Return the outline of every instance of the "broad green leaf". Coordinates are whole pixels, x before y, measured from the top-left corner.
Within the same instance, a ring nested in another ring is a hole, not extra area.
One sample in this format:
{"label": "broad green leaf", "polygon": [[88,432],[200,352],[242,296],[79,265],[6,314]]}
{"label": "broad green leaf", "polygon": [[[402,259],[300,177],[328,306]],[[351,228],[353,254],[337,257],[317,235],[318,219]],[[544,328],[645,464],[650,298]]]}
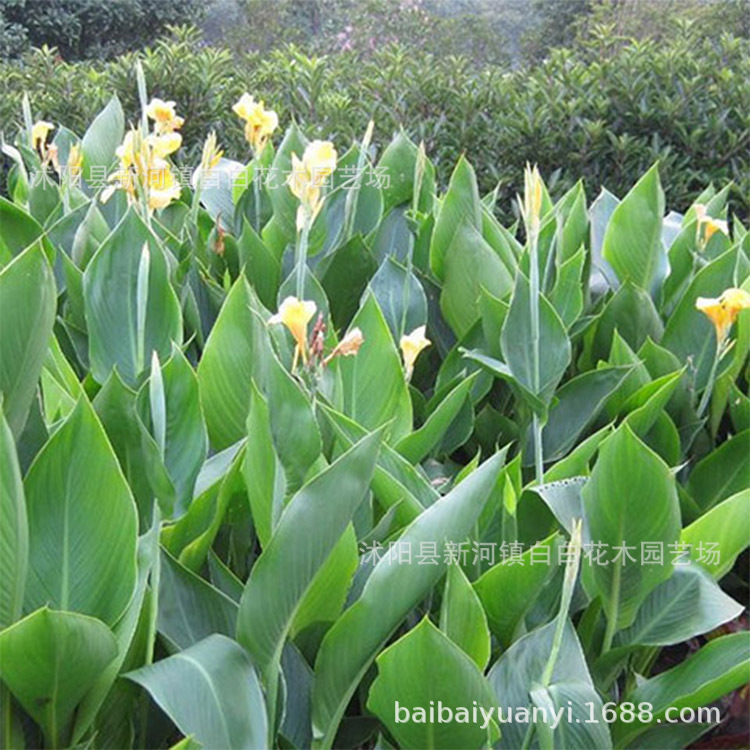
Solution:
{"label": "broad green leaf", "polygon": [[747,488],[750,474],[750,430],[746,430],[728,440],[697,463],[689,475],[686,488],[703,513],[725,499]]}
{"label": "broad green leaf", "polygon": [[635,644],[653,646],[666,646],[683,642],[714,629],[738,616],[743,611],[743,606],[724,593],[707,572],[696,565],[676,565],[671,577],[657,586],[642,603],[632,626],[618,634],[617,645]]}
{"label": "broad green leaf", "polygon": [[[631,723],[619,722],[612,726],[613,738],[618,747],[628,744],[649,726],[656,724],[659,719],[663,720],[667,709],[695,708],[708,705],[719,698],[746,683],[750,661],[750,632],[745,631],[724,636],[711,641],[678,665],[650,679],[641,682],[635,690],[627,695],[627,700],[637,704],[644,702],[652,704],[653,721],[646,725],[636,720]],[[674,718],[676,712],[672,710],[669,717]]]}
{"label": "broad green leaf", "polygon": [[[561,386],[556,395],[556,402],[550,410],[548,420],[543,429],[543,453],[545,462],[557,461],[573,448],[584,431],[598,416],[607,398],[618,389],[631,371],[630,367],[603,367],[596,370],[588,371],[569,380]],[[524,452],[524,465],[534,465],[533,439],[529,432]]]}
{"label": "broad green leaf", "polygon": [[[538,686],[533,688],[530,693],[535,708],[546,710],[546,719],[534,724],[539,740],[539,750],[553,750],[558,747],[568,750],[606,750],[612,746],[608,725],[603,717],[603,702],[596,690],[591,686],[572,682],[562,681],[548,687]],[[554,727],[556,717],[559,717],[559,723]]]}
{"label": "broad green leaf", "polygon": [[71,612],[59,612],[43,607],[0,633],[0,659],[3,681],[26,711],[43,729],[49,747],[66,747],[74,711],[101,673],[117,656],[118,646],[113,632],[98,619]]}
{"label": "broad green leaf", "polygon": [[480,670],[485,669],[490,657],[490,633],[483,607],[474,589],[459,565],[451,565],[447,574],[440,614],[440,629],[469,656],[476,662]]}
{"label": "broad green leaf", "polygon": [[474,584],[474,588],[486,612],[491,630],[504,648],[509,647],[524,617],[539,596],[544,585],[551,577],[557,569],[557,552],[561,539],[557,534],[538,544],[536,550],[529,549],[520,556],[520,561],[505,560],[487,570]]}
{"label": "broad green leaf", "polygon": [[4,266],[43,235],[43,229],[38,222],[21,208],[0,195],[0,267]]}
{"label": "broad green leaf", "polygon": [[275,303],[281,279],[281,267],[278,259],[264,243],[247,220],[245,219],[243,225],[243,230],[238,240],[239,261],[244,268],[247,279],[253,286],[260,300],[266,307],[271,308]]}
{"label": "broad green leaf", "polygon": [[394,340],[399,341],[402,335],[408,334],[416,328],[427,323],[427,300],[422,286],[416,276],[392,257],[386,257],[378,270],[370,281],[370,288],[388,325]]}
{"label": "broad green leaf", "polygon": [[253,567],[242,597],[238,622],[238,640],[247,648],[262,672],[268,673],[279,660],[283,646],[301,602],[310,588],[317,573],[325,563],[364,498],[370,483],[382,434],[378,431],[363,439],[334,463],[311,480],[292,498],[282,514],[272,537]]}
{"label": "broad green leaf", "polygon": [[82,177],[87,182],[91,182],[94,178],[101,179],[97,171],[107,170],[114,160],[116,150],[124,138],[125,122],[124,114],[120,103],[117,97],[113,96],[105,107],[95,118],[85,133],[81,142],[81,148],[83,159]]}
{"label": "broad green leaf", "polygon": [[46,355],[56,311],[56,291],[52,270],[41,246],[38,242],[19,255],[0,272],[0,389],[5,417],[14,436],[19,437],[24,426]]}
{"label": "broad green leaf", "polygon": [[390,441],[397,441],[412,429],[412,406],[398,351],[376,299],[372,293],[367,293],[360,309],[352,321],[350,328],[360,327],[365,341],[356,357],[344,357],[338,359],[342,383],[344,407],[342,411],[368,430],[373,430],[392,420],[389,431]]}
{"label": "broad green leaf", "polygon": [[[682,531],[681,540],[690,545],[692,557],[718,579],[731,570],[737,557],[750,543],[750,489],[746,489],[717,504]],[[715,558],[710,551],[714,544],[719,556]]]}
{"label": "broad green leaf", "polygon": [[92,376],[103,385],[115,365],[125,383],[133,387],[138,384],[138,378],[150,364],[152,352],[156,351],[162,361],[170,356],[173,343],[182,344],[182,324],[179,302],[169,280],[169,271],[164,251],[132,207],[101,246],[85,270],[83,284],[85,308],[89,335],[89,353]]}
{"label": "broad green leaf", "polygon": [[[370,688],[367,707],[383,722],[402,748],[443,748],[450,750],[457,748],[481,748],[498,739],[499,731],[495,721],[483,729],[481,724],[468,721],[471,712],[476,705],[487,709],[495,703],[493,694],[478,667],[459,647],[425,618],[413,629],[377,657],[378,675]],[[429,718],[429,711],[435,711],[435,724]],[[416,707],[423,707],[421,721]],[[458,718],[458,710],[462,708],[463,722]],[[404,716],[413,710],[418,716]]]}
{"label": "broad green leaf", "polygon": [[[382,173],[389,175],[388,185],[383,186],[384,211],[388,211],[391,207],[412,201],[415,187],[415,174],[418,158],[418,148],[402,129],[396,135],[383,152],[378,163],[378,168],[386,170]],[[434,192],[434,168],[430,162],[425,159],[420,196]]]}
{"label": "broad green leaf", "polygon": [[183,650],[195,644],[214,633],[218,633],[230,637],[234,636],[238,607],[234,601],[200,577],[183,566],[169,554],[162,550],[160,564],[157,625],[160,633],[176,650]]}
{"label": "broad green leaf", "polygon": [[509,311],[502,329],[501,344],[505,360],[515,379],[526,389],[546,403],[550,400],[570,361],[571,355],[571,346],[565,327],[551,304],[540,293],[539,302],[539,320],[540,330],[538,372],[535,367],[533,350],[530,305],[530,289],[528,279],[519,271]]}
{"label": "broad green leaf", "polygon": [[651,291],[660,281],[666,270],[666,254],[661,237],[664,212],[664,194],[659,180],[658,166],[654,165],[636,184],[614,210],[608,223],[602,246],[602,257],[611,265],[621,283],[631,281],[644,290]]}
{"label": "broad green leaf", "polygon": [[72,743],[78,743],[93,724],[102,705],[111,693],[112,687],[125,662],[134,639],[144,603],[147,596],[147,586],[159,554],[159,521],[157,516],[151,527],[138,541],[138,574],[135,592],[125,612],[112,629],[117,642],[118,651],[117,656],[98,676],[92,687],[87,693],[77,709],[72,739]]}
{"label": "broad green leaf", "polygon": [[584,299],[582,284],[582,277],[586,256],[585,250],[582,246],[576,253],[562,264],[558,270],[555,284],[550,294],[550,301],[557,311],[565,326],[569,328],[577,320],[583,309]]}
{"label": "broad green leaf", "polygon": [[100,422],[84,396],[65,422],[48,441],[31,466],[25,480],[29,528],[29,572],[25,595],[25,611],[48,605],[97,617],[110,625],[116,623],[130,600],[136,585],[136,548],[137,516],[133,498]]}
{"label": "broad green leaf", "polygon": [[432,235],[429,257],[430,267],[437,278],[442,281],[445,276],[445,259],[454,237],[459,228],[466,222],[480,232],[482,226],[481,207],[475,173],[465,157],[461,156],[451,177],[447,192],[440,203]]}
{"label": "broad green leaf", "polygon": [[443,259],[443,282],[440,300],[440,306],[444,319],[451,327],[458,338],[462,338],[480,316],[479,303],[481,288],[485,289],[495,297],[503,299],[509,296],[513,288],[513,277],[500,258],[483,238],[479,229],[465,218],[456,231]]}
{"label": "broad green leaf", "polygon": [[[488,675],[488,680],[495,694],[496,705],[501,706],[506,717],[510,708],[514,713],[521,708],[531,709],[532,704],[531,691],[541,680],[550,658],[557,622],[552,622],[516,640],[492,667]],[[567,686],[574,685],[593,690],[593,685],[578,637],[571,623],[567,621],[564,628],[559,650],[551,675],[551,685],[562,683]],[[509,748],[521,748],[529,725],[513,721],[502,724],[503,742]]]}
{"label": "broad green leaf", "polygon": [[13,437],[2,413],[0,411],[0,569],[3,573],[0,577],[0,630],[7,627],[17,620],[21,615],[28,564],[29,545],[27,515],[22,478]]}
{"label": "broad green leaf", "polygon": [[398,452],[413,464],[417,464],[423,460],[434,447],[438,445],[468,399],[470,390],[473,386],[477,374],[473,374],[456,385],[440,402],[421,427],[402,438],[395,447]]}
{"label": "broad green leaf", "polygon": [[[445,571],[446,565],[444,558],[438,558],[438,565],[411,565],[398,558],[398,552],[391,551],[378,562],[370,575],[358,600],[344,612],[324,638],[316,660],[313,705],[314,736],[322,738],[323,746],[331,745],[343,713],[355,689],[378,652],[406,615],[429,591]],[[405,531],[400,540],[414,550],[423,542],[435,542],[440,545],[446,542],[463,540],[471,531],[496,483],[505,455],[503,451],[478,468],[448,494],[424,511]]]}
{"label": "broad green leaf", "polygon": [[685,369],[665,375],[641,387],[627,399],[621,411],[627,415],[624,420],[636,435],[644,439],[662,413],[682,379]]}
{"label": "broad green leaf", "polygon": [[[633,623],[638,608],[649,593],[671,574],[671,558],[665,555],[661,564],[640,565],[641,544],[645,542],[662,543],[664,548],[678,540],[680,527],[680,513],[675,482],[668,466],[632,433],[628,425],[622,425],[600,447],[599,456],[590,479],[583,489],[583,503],[590,541],[605,543],[609,565],[591,564],[591,574],[601,597],[613,628],[627,627]],[[619,559],[612,563],[616,547],[621,549]],[[624,544],[630,547],[630,559],[622,549]]]}
{"label": "broad green leaf", "polygon": [[184,735],[192,736],[206,748],[236,748],[240,750],[252,750],[267,746],[267,723],[265,703],[259,680],[250,658],[241,646],[223,635],[215,634],[173,656],[127,674],[128,678],[143,686]]}
{"label": "broad green leaf", "polygon": [[546,482],[553,482],[572,478],[583,475],[589,475],[589,463],[598,450],[599,446],[608,436],[612,430],[611,425],[606,425],[581,442],[568,456],[561,460],[545,471],[544,478]]}
{"label": "broad green leaf", "polygon": [[[245,166],[238,162],[227,158],[221,158],[218,163],[211,171],[211,178],[205,180],[200,197],[201,202],[206,209],[211,218],[220,223],[228,230],[232,230],[232,218],[234,214],[233,185],[238,176],[245,170]],[[194,173],[194,179],[198,178],[200,167]]]}
{"label": "broad green leaf", "polygon": [[724,289],[733,286],[738,254],[738,248],[732,248],[699,270],[685,292],[676,308],[669,317],[661,344],[676,355],[683,364],[690,361],[690,368],[694,374],[695,390],[700,391],[707,382],[709,372],[716,350],[716,340],[713,326],[706,316],[695,308],[697,297],[718,297]]}

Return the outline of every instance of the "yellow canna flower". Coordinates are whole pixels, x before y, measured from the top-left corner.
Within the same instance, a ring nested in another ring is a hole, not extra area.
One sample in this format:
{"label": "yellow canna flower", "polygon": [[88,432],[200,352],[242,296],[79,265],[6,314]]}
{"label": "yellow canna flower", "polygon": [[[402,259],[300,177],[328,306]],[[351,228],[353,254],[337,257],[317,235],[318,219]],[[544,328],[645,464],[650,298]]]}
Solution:
{"label": "yellow canna flower", "polygon": [[717,298],[707,298],[699,297],[696,301],[696,308],[705,314],[715,326],[718,345],[721,347],[738,315],[741,310],[750,309],[750,293],[738,288],[728,288]]}
{"label": "yellow canna flower", "polygon": [[148,144],[151,148],[153,157],[158,159],[162,159],[178,150],[182,143],[182,137],[179,133],[173,132],[160,135],[150,135],[148,138]]}
{"label": "yellow canna flower", "polygon": [[181,127],[184,122],[184,118],[177,116],[174,101],[164,101],[158,98],[153,98],[147,107],[146,112],[147,116],[155,122],[154,129],[157,134],[163,134],[170,133]]}
{"label": "yellow canna flower", "polygon": [[284,299],[279,307],[278,313],[269,319],[269,324],[284,324],[291,333],[296,343],[292,369],[296,368],[297,358],[301,355],[303,363],[307,363],[307,326],[317,310],[315,302],[306,300],[300,300],[295,297],[291,296]]}
{"label": "yellow canna flower", "polygon": [[336,150],[331,142],[316,140],[307,145],[301,161],[293,152],[292,157],[292,170],[287,182],[292,192],[300,201],[300,206],[297,213],[297,230],[301,230],[307,220],[312,221],[319,211],[322,205],[322,197],[320,189],[326,182],[336,168],[337,158]]}
{"label": "yellow canna flower", "polygon": [[54,125],[47,121],[40,120],[34,123],[32,127],[32,132],[31,136],[32,140],[32,145],[34,149],[39,151],[44,156],[44,147],[49,133],[54,129]]}
{"label": "yellow canna flower", "polygon": [[713,218],[707,214],[707,207],[703,204],[695,204],[694,208],[696,217],[698,222],[697,229],[699,241],[699,245],[705,246],[716,232],[719,231],[728,236],[729,230],[727,221]]}
{"label": "yellow canna flower", "polygon": [[78,142],[70,147],[68,156],[67,165],[68,169],[74,173],[78,173],[82,166],[83,157],[81,147]]}
{"label": "yellow canna flower", "polygon": [[431,344],[430,340],[426,338],[426,326],[423,325],[417,328],[409,334],[401,337],[400,342],[400,346],[406,370],[406,379],[410,381],[413,371],[415,362],[420,352]]}
{"label": "yellow canna flower", "polygon": [[218,147],[216,134],[215,131],[211,131],[205,140],[202,152],[201,163],[201,170],[205,173],[210,171],[218,165],[223,155],[223,151]]}
{"label": "yellow canna flower", "polygon": [[543,196],[543,183],[537,165],[532,168],[527,164],[524,174],[525,191],[524,196],[524,213],[529,226],[534,229],[538,229],[540,220]]}
{"label": "yellow canna flower", "polygon": [[360,328],[356,327],[349,331],[346,335],[338,344],[325,360],[326,364],[337,356],[355,356],[358,352],[364,342],[364,338]]}
{"label": "yellow canna flower", "polygon": [[268,139],[278,126],[278,115],[272,110],[266,110],[262,101],[257,101],[248,93],[244,93],[238,102],[233,106],[233,110],[239,117],[245,121],[245,136],[256,154],[262,151]]}
{"label": "yellow canna flower", "polygon": [[168,162],[157,160],[150,165],[147,178],[148,190],[148,205],[151,210],[162,209],[169,205],[174,200],[179,199],[181,192],[180,186],[175,179]]}

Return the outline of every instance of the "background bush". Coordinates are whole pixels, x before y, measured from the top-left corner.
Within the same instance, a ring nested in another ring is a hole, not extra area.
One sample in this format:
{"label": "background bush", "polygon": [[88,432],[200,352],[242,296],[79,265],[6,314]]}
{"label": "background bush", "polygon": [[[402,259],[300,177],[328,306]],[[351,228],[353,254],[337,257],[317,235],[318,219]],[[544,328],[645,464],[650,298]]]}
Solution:
{"label": "background bush", "polygon": [[[613,35],[611,28],[597,27],[573,48],[555,50],[541,63],[512,70],[491,64],[477,70],[468,57],[432,55],[391,43],[364,56],[354,51],[310,57],[291,44],[265,54],[257,52],[235,55],[224,49],[205,45],[197,30],[182,29],[142,53],[149,88],[155,95],[175,100],[185,118],[186,158],[194,160],[204,134],[214,127],[229,157],[247,158],[241,123],[226,115],[244,89],[253,92],[278,111],[285,125],[293,116],[311,132],[344,143],[362,134],[370,117],[376,121],[376,144],[386,142],[401,125],[416,140],[423,139],[444,184],[457,157],[465,151],[477,169],[481,189],[489,191],[499,185],[500,206],[508,207],[521,182],[521,170],[526,161],[537,162],[556,188],[563,189],[581,177],[592,192],[602,184],[620,196],[657,159],[670,206],[683,210],[706,183],[735,180],[731,209],[747,217],[750,202],[750,41],[727,34],[708,39],[698,24],[681,24],[664,39],[635,41]],[[29,92],[34,116],[66,124],[79,133],[113,93],[118,94],[129,117],[136,112],[135,56],[129,53],[111,61],[64,62],[49,48],[25,54],[20,60],[0,64],[4,90],[0,106],[0,125],[8,138],[20,124],[23,91]]]}

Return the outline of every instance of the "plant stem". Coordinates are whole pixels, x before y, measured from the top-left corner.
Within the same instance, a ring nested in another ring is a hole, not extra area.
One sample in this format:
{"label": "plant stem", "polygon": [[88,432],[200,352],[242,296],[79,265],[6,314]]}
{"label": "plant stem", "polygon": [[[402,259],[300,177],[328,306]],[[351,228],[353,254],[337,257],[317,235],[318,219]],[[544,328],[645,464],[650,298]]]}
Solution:
{"label": "plant stem", "polygon": [[310,226],[312,222],[311,214],[308,211],[301,231],[299,234],[296,250],[296,258],[295,262],[296,272],[296,293],[297,299],[301,300],[304,298],[305,280],[306,263]]}
{"label": "plant stem", "polygon": [[255,169],[254,167],[253,180],[254,203],[255,225],[255,229],[259,236],[261,232],[261,198],[260,185],[255,173]]}
{"label": "plant stem", "polygon": [[[539,302],[540,291],[539,283],[538,248],[538,227],[531,225],[529,233],[530,287],[530,307],[532,350],[532,375],[534,391],[538,396],[540,387],[540,335]],[[532,421],[532,426],[534,442],[536,484],[543,484],[543,451],[542,434],[543,426],[538,415],[535,411]]]}
{"label": "plant stem", "polygon": [[697,410],[697,415],[700,419],[704,414],[709,405],[715,382],[720,356],[720,347],[717,342],[717,350],[712,365],[707,383]]}

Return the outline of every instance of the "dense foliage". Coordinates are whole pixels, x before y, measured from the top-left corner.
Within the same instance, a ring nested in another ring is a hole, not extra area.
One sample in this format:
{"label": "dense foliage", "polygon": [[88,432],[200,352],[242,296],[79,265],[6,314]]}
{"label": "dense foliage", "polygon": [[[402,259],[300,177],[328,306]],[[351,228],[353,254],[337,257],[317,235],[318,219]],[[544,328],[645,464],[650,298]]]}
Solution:
{"label": "dense foliage", "polygon": [[[22,131],[5,151],[14,164],[0,208],[0,508],[3,532],[0,589],[0,668],[4,742],[8,747],[267,747],[538,748],[686,747],[712,723],[667,723],[669,707],[690,710],[725,700],[748,679],[750,634],[737,623],[747,592],[746,567],[735,563],[750,542],[750,397],[750,232],[727,213],[728,185],[707,186],[679,213],[666,201],[660,164],[649,168],[618,195],[604,189],[590,202],[580,181],[564,192],[530,169],[512,187],[521,195],[522,223],[498,222],[467,158],[459,157],[446,190],[436,186],[435,167],[422,149],[401,132],[374,158],[368,129],[360,141],[310,142],[294,123],[280,139],[275,116],[247,96],[212,117],[241,128],[255,159],[232,162],[209,135],[188,186],[179,186],[180,108],[147,97],[145,79],[138,75],[141,108],[131,109],[132,127],[115,96],[84,131],[34,119],[42,112],[25,103]],[[398,721],[394,708],[438,705],[461,707],[569,710],[575,720],[549,724]],[[194,75],[192,108],[205,91]],[[565,154],[536,152],[547,163]]]}
{"label": "dense foliage", "polygon": [[[354,52],[310,59],[293,48],[235,59],[226,51],[200,45],[197,37],[185,32],[179,41],[161,42],[145,53],[144,66],[150,90],[176,101],[188,120],[184,131],[186,151],[195,158],[205,131],[215,127],[229,155],[241,159],[245,151],[241,128],[224,116],[243,90],[256,91],[288,123],[292,116],[313,135],[326,134],[348,141],[360,135],[371,117],[378,123],[376,142],[381,148],[401,125],[416,142],[423,140],[435,162],[442,182],[462,152],[475,164],[481,189],[486,192],[499,185],[499,208],[507,214],[526,161],[536,161],[561,191],[583,178],[591,198],[602,184],[615,193],[623,193],[657,159],[671,206],[684,211],[695,194],[709,183],[735,182],[729,205],[743,217],[750,211],[750,41],[729,36],[707,41],[693,26],[670,42],[629,43],[621,47],[606,35],[575,51],[559,50],[538,67],[512,72],[491,65],[478,74],[465,58],[429,57],[391,45],[362,60]],[[58,60],[53,52],[36,51],[17,63],[0,65],[4,91],[0,104],[0,120],[7,135],[19,124],[21,97],[26,90],[38,115],[81,132],[114,90],[122,100],[128,121],[136,114],[132,55],[106,63],[69,64]]]}

